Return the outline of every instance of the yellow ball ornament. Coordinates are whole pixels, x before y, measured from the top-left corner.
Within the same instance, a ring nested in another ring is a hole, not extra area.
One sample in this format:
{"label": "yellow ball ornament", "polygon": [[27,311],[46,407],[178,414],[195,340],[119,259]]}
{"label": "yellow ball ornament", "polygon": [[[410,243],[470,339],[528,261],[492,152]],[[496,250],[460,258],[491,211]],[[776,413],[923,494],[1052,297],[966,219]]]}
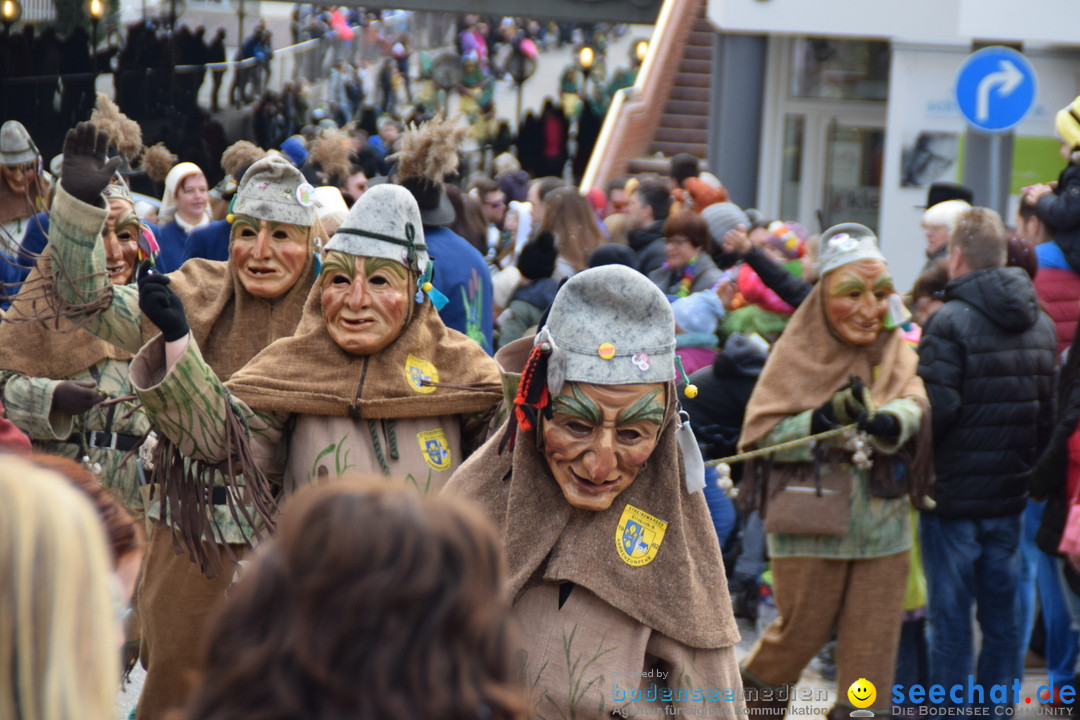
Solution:
{"label": "yellow ball ornament", "polygon": [[694,399],[698,394],[698,388],[692,384],[688,384],[684,390],[684,394],[687,398]]}
{"label": "yellow ball ornament", "polygon": [[422,290],[426,293],[430,292],[433,288],[433,286],[431,282],[425,282],[422,286]]}
{"label": "yellow ball ornament", "polygon": [[225,218],[228,223],[233,223],[235,219],[235,217],[232,213],[228,213]]}

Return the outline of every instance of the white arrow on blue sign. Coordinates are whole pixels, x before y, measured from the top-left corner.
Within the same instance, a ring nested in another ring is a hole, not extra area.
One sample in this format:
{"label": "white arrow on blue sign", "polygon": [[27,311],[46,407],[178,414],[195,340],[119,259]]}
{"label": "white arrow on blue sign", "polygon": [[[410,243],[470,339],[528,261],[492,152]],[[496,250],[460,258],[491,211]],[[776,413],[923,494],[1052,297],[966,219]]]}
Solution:
{"label": "white arrow on blue sign", "polygon": [[955,87],[955,95],[962,114],[976,129],[992,133],[1006,132],[1020,122],[1034,104],[1037,86],[1035,72],[1029,61],[1020,53],[1010,48],[999,46],[993,46],[982,49],[970,55],[963,64],[957,76]]}

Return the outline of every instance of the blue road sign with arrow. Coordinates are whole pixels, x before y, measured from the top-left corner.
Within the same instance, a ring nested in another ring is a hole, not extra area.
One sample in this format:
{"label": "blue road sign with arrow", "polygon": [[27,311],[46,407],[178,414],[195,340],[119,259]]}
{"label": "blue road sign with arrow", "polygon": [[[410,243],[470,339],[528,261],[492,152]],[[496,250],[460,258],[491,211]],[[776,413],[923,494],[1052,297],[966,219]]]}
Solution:
{"label": "blue road sign with arrow", "polygon": [[956,79],[955,94],[960,109],[964,116],[976,129],[992,133],[1006,132],[1022,120],[1034,103],[1037,86],[1035,72],[1030,62],[1020,52],[999,45],[982,49],[970,55],[962,65]]}

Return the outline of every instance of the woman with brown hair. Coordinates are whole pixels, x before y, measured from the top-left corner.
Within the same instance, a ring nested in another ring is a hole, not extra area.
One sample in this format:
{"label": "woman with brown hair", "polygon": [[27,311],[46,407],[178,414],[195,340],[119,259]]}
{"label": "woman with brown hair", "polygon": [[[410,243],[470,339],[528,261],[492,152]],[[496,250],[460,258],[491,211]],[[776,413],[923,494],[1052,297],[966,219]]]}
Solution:
{"label": "woman with brown hair", "polygon": [[509,678],[514,674],[508,605],[502,595],[505,565],[493,526],[467,502],[446,496],[423,497],[379,479],[360,482],[353,478],[303,490],[285,507],[277,535],[260,549],[209,626],[202,684],[195,692],[184,717],[194,720],[229,720],[259,716],[288,720],[424,718],[430,720],[473,717],[503,720],[526,717],[522,695]]}
{"label": "woman with brown hair", "polygon": [[562,187],[549,192],[543,202],[544,207],[543,218],[538,229],[538,233],[550,232],[554,235],[558,252],[556,268],[552,277],[558,280],[569,277],[587,267],[587,259],[594,250],[607,241],[590,204],[575,187]]}
{"label": "woman with brown hair", "polygon": [[648,275],[668,297],[686,297],[691,294],[712,288],[722,275],[710,255],[710,238],[708,224],[697,214],[687,209],[670,215],[663,225],[662,232],[665,238],[665,250],[666,260],[662,266]]}

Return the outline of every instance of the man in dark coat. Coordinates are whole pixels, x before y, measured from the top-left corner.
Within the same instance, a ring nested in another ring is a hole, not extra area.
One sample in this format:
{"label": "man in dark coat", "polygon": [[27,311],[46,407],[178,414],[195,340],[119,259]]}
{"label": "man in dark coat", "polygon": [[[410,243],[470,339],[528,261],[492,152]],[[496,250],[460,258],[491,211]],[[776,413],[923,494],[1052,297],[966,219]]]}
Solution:
{"label": "man in dark coat", "polygon": [[[919,518],[928,595],[931,682],[948,686],[967,683],[971,674],[987,693],[962,698],[967,704],[1012,706],[1014,697],[992,697],[989,688],[995,684],[1010,685],[1019,675],[1024,640],[1017,604],[1021,515],[1025,506],[1029,473],[1049,439],[1053,420],[1053,387],[1057,340],[1052,320],[1041,311],[1031,280],[1021,268],[1005,267],[1007,235],[998,214],[986,208],[974,208],[961,215],[949,243],[949,275],[945,305],[928,321],[919,348],[919,368],[933,412],[937,507]],[[974,603],[983,638],[976,672],[970,617]]]}
{"label": "man in dark coat", "polygon": [[662,266],[666,260],[665,241],[662,231],[663,225],[668,216],[671,200],[668,188],[658,180],[650,179],[642,179],[631,195],[627,212],[630,220],[629,244],[637,256],[638,270],[646,275]]}

